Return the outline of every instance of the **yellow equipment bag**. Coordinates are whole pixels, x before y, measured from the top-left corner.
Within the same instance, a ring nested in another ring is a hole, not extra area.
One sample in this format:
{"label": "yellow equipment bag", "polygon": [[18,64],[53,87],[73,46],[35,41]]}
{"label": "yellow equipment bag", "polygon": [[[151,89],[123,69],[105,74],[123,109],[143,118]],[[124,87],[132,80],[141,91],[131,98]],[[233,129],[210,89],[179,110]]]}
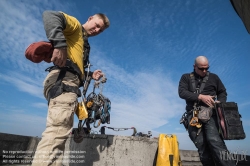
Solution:
{"label": "yellow equipment bag", "polygon": [[174,135],[160,134],[159,138],[158,147],[157,163],[156,166],[182,166],[182,165],[179,152],[177,137],[178,136]]}
{"label": "yellow equipment bag", "polygon": [[81,103],[78,103],[78,108],[77,108],[75,113],[80,121],[81,120],[88,118],[88,113],[85,105],[82,101]]}

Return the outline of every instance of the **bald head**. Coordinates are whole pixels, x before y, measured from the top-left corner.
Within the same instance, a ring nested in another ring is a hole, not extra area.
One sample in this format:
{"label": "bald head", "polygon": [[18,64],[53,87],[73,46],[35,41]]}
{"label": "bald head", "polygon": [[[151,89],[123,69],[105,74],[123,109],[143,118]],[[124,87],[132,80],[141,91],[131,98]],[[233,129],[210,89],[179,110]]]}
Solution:
{"label": "bald head", "polygon": [[202,77],[204,77],[206,75],[207,71],[209,68],[208,59],[204,56],[199,56],[195,59],[194,66],[193,64],[195,72]]}
{"label": "bald head", "polygon": [[203,64],[207,64],[208,66],[208,59],[204,56],[198,56],[195,60],[194,64],[196,65]]}

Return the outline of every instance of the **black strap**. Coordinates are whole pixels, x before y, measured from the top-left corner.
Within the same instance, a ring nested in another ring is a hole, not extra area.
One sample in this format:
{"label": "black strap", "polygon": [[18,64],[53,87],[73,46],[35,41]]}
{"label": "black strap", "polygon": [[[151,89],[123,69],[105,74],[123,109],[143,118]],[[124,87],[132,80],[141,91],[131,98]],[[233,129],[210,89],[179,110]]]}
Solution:
{"label": "black strap", "polygon": [[202,83],[200,87],[199,92],[200,94],[202,92],[205,86],[205,84],[207,81],[209,76],[209,72],[207,70],[206,76],[203,78]]}
{"label": "black strap", "polygon": [[60,86],[64,77],[65,77],[66,73],[66,71],[64,67],[63,69],[61,69],[55,84],[54,86]]}
{"label": "black strap", "polygon": [[90,45],[88,41],[88,38],[84,29],[83,27],[82,30],[82,31],[84,43],[84,55],[83,64],[85,69],[90,62],[89,61],[90,48]]}
{"label": "black strap", "polygon": [[[209,76],[209,72],[207,70],[206,76],[203,78],[200,88],[198,88],[195,86],[195,82],[194,73],[192,73],[194,72],[190,73],[191,81],[193,87],[194,93],[201,94],[201,93],[203,90],[205,86],[205,84],[207,81]],[[199,105],[199,101],[195,101],[197,102],[194,102],[194,106],[192,107],[195,107],[198,103]]]}
{"label": "black strap", "polygon": [[65,69],[61,69],[56,81],[55,85],[49,90],[47,99],[48,101],[48,105],[51,98],[54,98],[58,96],[63,93],[63,89],[61,85],[62,85],[62,80],[64,77],[66,73],[66,70]]}
{"label": "black strap", "polygon": [[101,134],[105,134],[105,126],[102,126],[100,130]]}
{"label": "black strap", "polygon": [[191,82],[192,84],[194,94],[195,93],[197,93],[195,82],[194,73],[192,73],[194,72],[190,73]]}
{"label": "black strap", "polygon": [[48,71],[49,72],[56,69],[62,69],[70,72],[77,75],[81,82],[82,82],[82,81],[81,77],[82,73],[79,67],[69,59],[68,60],[67,58],[66,63],[64,67],[54,66],[49,67],[44,71]]}
{"label": "black strap", "polygon": [[207,70],[206,76],[203,78],[202,83],[200,87],[200,88],[197,89],[195,83],[195,79],[193,71],[191,74],[190,72],[191,81],[193,89],[193,92],[196,93],[200,94],[203,90],[205,86],[205,84],[207,81],[209,76],[209,72]]}

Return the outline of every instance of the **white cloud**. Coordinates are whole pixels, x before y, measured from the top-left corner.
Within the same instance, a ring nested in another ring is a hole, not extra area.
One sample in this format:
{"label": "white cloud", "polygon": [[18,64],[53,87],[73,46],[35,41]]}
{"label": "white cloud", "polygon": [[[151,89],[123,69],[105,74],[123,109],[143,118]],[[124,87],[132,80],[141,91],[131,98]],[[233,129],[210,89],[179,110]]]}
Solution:
{"label": "white cloud", "polygon": [[40,73],[44,73],[44,69],[50,65],[44,62],[39,64],[35,64],[26,59],[24,55],[25,50],[31,43],[39,41],[47,41],[43,25],[42,18],[42,12],[47,9],[51,9],[52,6],[61,7],[61,11],[62,10],[68,7],[71,7],[73,3],[70,4],[66,2],[64,4],[54,1],[47,3],[43,1],[39,1],[34,2],[30,1],[16,3],[15,1],[2,0],[0,3],[1,14],[0,16],[1,34],[0,32],[1,51],[4,52],[1,56],[1,63],[5,63],[13,67],[13,69],[17,69],[27,73],[34,76],[41,75]]}
{"label": "white cloud", "polygon": [[16,73],[9,72],[9,74],[5,75],[0,73],[0,76],[2,80],[7,82],[15,86],[15,87],[21,91],[26,92],[32,95],[37,97],[42,98],[43,96],[41,95],[43,91],[43,89],[41,85],[41,81],[39,84],[37,80],[32,80],[32,78],[27,76],[26,76]]}
{"label": "white cloud", "polygon": [[[179,119],[179,116],[183,113],[185,104],[183,100],[179,99],[177,89],[178,83],[173,81],[170,73],[152,68],[151,64],[161,66],[172,66],[164,69],[175,72],[177,68],[181,69],[187,67],[186,63],[198,52],[205,52],[211,58],[212,70],[217,71],[231,82],[238,82],[238,78],[233,74],[227,74],[240,67],[245,71],[242,65],[232,65],[239,56],[230,56],[236,47],[235,42],[227,43],[230,47],[227,51],[211,38],[217,30],[220,23],[220,18],[211,20],[201,19],[208,16],[215,17],[219,14],[212,10],[209,12],[202,11],[202,7],[196,8],[194,13],[198,17],[192,17],[193,11],[193,4],[189,3],[182,9],[183,3],[179,2],[172,2],[168,5],[174,10],[153,11],[155,3],[142,9],[141,1],[139,5],[131,4],[137,8],[132,8],[128,5],[123,6],[127,10],[120,10],[118,16],[124,20],[118,24],[112,24],[112,38],[107,37],[105,40],[113,44],[105,50],[109,53],[113,51],[117,55],[125,54],[128,61],[124,61],[123,64],[128,65],[141,66],[148,69],[134,71],[134,69],[128,70],[117,65],[113,62],[100,50],[95,50],[98,46],[92,45],[91,55],[92,61],[96,67],[101,68],[106,74],[108,80],[104,87],[103,94],[111,99],[112,104],[111,117],[111,124],[106,126],[117,127],[136,127],[138,131],[146,132],[151,130],[154,136],[158,136],[159,132],[153,129],[159,128],[173,120]],[[0,26],[1,30],[0,37],[1,46],[0,50],[4,53],[0,56],[1,62],[12,67],[13,72],[4,71],[0,74],[1,80],[9,83],[18,89],[39,98],[43,98],[42,91],[42,83],[46,74],[44,70],[49,64],[43,63],[35,64],[27,60],[24,56],[24,52],[26,48],[31,42],[43,40],[47,40],[44,31],[42,21],[42,13],[44,9],[54,9],[55,7],[61,10],[71,6],[72,2],[57,3],[57,1],[30,1],[17,3],[14,1],[0,0]],[[40,136],[45,127],[45,123],[46,117],[30,114],[31,111],[17,110],[1,115],[0,130],[6,132],[10,131],[15,134],[30,135],[36,135]],[[177,133],[181,149],[193,149],[194,145],[190,140],[187,133]],[[189,10],[186,14],[191,14],[190,20],[183,24],[183,11],[179,10]],[[107,133],[112,133],[118,135],[131,135],[133,131],[116,132],[107,130]],[[43,108],[47,107],[47,103],[35,103],[30,106],[38,108]],[[126,14],[125,18],[123,14],[132,10],[134,13],[133,17]],[[249,102],[238,105],[242,107],[249,105]],[[149,59],[150,63],[145,66],[145,59]],[[0,108],[8,107],[0,102]],[[244,120],[244,125],[250,125],[248,121]],[[161,63],[153,63],[160,59]],[[223,36],[221,43],[225,44]],[[5,119],[11,119],[11,121],[2,121]],[[173,126],[179,132],[182,130]],[[187,34],[193,33],[192,38]],[[75,126],[79,122],[75,119]],[[230,57],[225,59],[225,54]],[[114,33],[117,29],[120,33]],[[192,64],[189,64],[191,69]]]}
{"label": "white cloud", "polygon": [[7,109],[4,114],[1,114],[0,121],[0,131],[4,133],[17,134],[31,136],[36,136],[41,137],[41,135],[44,129],[45,129],[46,119],[46,118],[37,115],[31,114],[29,114],[27,110],[23,110],[15,109],[9,108],[11,109]]}
{"label": "white cloud", "polygon": [[244,102],[246,103],[242,103],[238,106],[240,107],[244,107],[243,108],[249,105],[250,105],[250,102]]}
{"label": "white cloud", "polygon": [[106,58],[105,60],[100,57],[104,57],[101,52],[94,52],[95,57],[93,57],[94,61],[106,74],[107,82],[104,86],[103,94],[111,100],[111,124],[108,126],[115,127],[130,127],[134,126],[140,131],[151,131],[155,128],[157,128],[167,123],[169,119],[179,116],[183,113],[184,107],[184,101],[179,99],[177,90],[178,84],[172,81],[168,75],[171,75],[168,73],[164,73],[157,71],[151,71],[151,73],[144,72],[128,73],[123,69],[114,64]]}
{"label": "white cloud", "polygon": [[248,127],[249,125],[250,127],[250,120],[248,118],[244,118],[242,119],[243,123],[242,121],[243,125],[244,129],[245,127],[245,131]]}
{"label": "white cloud", "polygon": [[46,103],[33,103],[30,105],[37,108],[46,109],[48,108],[48,104]]}
{"label": "white cloud", "polygon": [[[154,71],[154,74],[143,72],[139,72],[131,74],[109,61],[98,58],[97,63],[98,65],[102,66],[103,70],[106,74],[108,80],[103,90],[103,94],[110,99],[112,103],[111,118],[111,124],[106,126],[117,127],[136,127],[138,131],[146,132],[147,131],[153,131],[154,136],[156,136],[157,131],[152,130],[168,123],[168,119],[173,118],[182,114],[184,106],[180,104],[180,100],[177,95],[177,84],[171,81],[171,80],[167,75],[160,72]],[[37,79],[35,80],[29,76],[10,72],[6,75],[1,74],[2,79],[14,85],[21,91],[23,91],[35,96],[43,98],[42,93],[42,86],[41,88],[42,80]],[[47,103],[34,103],[32,106],[45,108]],[[125,134],[132,134],[129,132]]]}

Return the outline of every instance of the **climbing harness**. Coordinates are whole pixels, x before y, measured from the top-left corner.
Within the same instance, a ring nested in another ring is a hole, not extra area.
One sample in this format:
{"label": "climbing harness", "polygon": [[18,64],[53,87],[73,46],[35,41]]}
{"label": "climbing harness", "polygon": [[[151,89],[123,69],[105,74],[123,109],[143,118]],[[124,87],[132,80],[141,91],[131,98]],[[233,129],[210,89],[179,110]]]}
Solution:
{"label": "climbing harness", "polygon": [[[202,123],[200,123],[198,116],[199,116],[200,106],[198,106],[199,102],[199,100],[197,103],[197,100],[194,104],[193,108],[192,112],[193,110],[193,115],[192,119],[191,119],[189,124],[191,125],[189,126],[194,126],[198,128],[197,135],[198,136],[201,131]],[[194,73],[192,73],[190,74],[192,86],[194,91],[194,93],[200,94],[203,90],[205,86],[206,81],[207,81],[209,76],[209,72],[207,71],[206,75],[203,79],[201,84],[199,88],[199,84],[196,88],[195,84]]]}
{"label": "climbing harness", "polygon": [[[193,106],[192,113],[192,117],[189,123],[189,124],[188,123],[188,115],[190,115],[190,112],[185,112],[182,116],[180,120],[180,124],[183,124],[187,131],[188,128],[188,125],[190,125],[190,126],[194,126],[198,128],[197,136],[201,131],[202,123],[200,123],[199,118],[199,113],[201,109],[201,106],[199,106],[199,101],[196,101]],[[189,74],[191,75],[190,76],[193,89],[193,93],[195,93],[200,94],[203,90],[205,86],[206,81],[207,81],[209,76],[209,72],[208,71],[205,77],[204,77],[200,86],[198,85],[196,88],[194,74],[193,72]]]}
{"label": "climbing harness", "polygon": [[68,58],[66,61],[65,67],[53,66],[50,67],[45,70],[46,71],[51,72],[52,70],[59,69],[60,71],[56,81],[52,88],[49,90],[47,98],[49,104],[50,99],[52,99],[60,95],[64,92],[71,92],[76,93],[79,98],[81,95],[81,93],[78,87],[70,86],[63,83],[62,81],[65,76],[67,71],[77,75],[80,80],[81,80],[80,75],[81,77],[81,72],[77,65],[70,60]]}

